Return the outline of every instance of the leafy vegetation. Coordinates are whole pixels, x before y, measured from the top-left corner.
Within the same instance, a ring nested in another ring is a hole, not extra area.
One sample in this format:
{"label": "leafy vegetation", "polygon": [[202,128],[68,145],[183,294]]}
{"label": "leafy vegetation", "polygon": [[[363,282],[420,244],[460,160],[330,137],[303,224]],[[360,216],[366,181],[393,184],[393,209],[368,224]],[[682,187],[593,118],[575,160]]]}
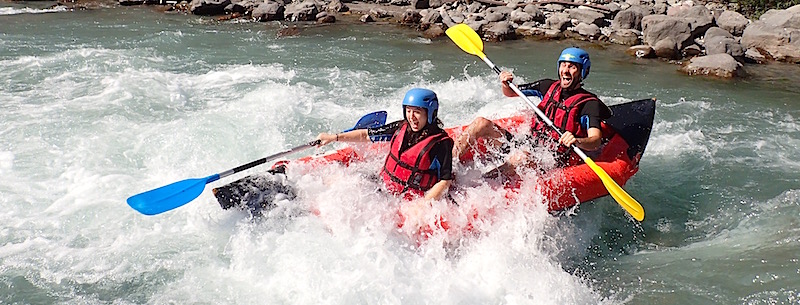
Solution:
{"label": "leafy vegetation", "polygon": [[770,9],[785,9],[800,4],[800,0],[733,0],[732,3],[738,4],[738,12],[751,19],[757,19],[764,13]]}

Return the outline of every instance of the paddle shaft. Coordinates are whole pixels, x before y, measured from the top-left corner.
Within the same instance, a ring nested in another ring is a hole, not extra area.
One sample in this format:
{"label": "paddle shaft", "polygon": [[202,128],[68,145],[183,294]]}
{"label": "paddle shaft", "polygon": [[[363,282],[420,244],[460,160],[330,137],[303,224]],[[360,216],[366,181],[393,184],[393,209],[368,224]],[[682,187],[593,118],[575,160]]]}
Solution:
{"label": "paddle shaft", "polygon": [[312,147],[318,145],[320,142],[320,140],[317,140],[298,146],[292,148],[272,155],[261,159],[256,160],[212,176],[207,182],[212,182],[217,180],[228,176],[254,167],[265,163],[278,158]]}
{"label": "paddle shaft", "polygon": [[[317,139],[303,145],[297,146],[261,159],[256,160],[251,162],[217,174],[209,176],[206,184],[228,176],[265,163],[278,158],[312,147],[319,145],[321,141]],[[358,129],[377,127],[384,124],[386,120],[386,111],[375,111],[377,112],[370,113],[361,117],[354,127],[342,132],[346,132]]]}

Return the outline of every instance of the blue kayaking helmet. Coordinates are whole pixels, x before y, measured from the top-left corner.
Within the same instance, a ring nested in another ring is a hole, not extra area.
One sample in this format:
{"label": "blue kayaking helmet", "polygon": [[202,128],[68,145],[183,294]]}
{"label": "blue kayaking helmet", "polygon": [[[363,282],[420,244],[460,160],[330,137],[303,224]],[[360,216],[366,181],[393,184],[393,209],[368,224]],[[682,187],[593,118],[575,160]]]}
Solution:
{"label": "blue kayaking helmet", "polygon": [[402,103],[404,114],[405,112],[405,106],[411,106],[425,108],[427,112],[427,123],[432,124],[436,119],[439,105],[437,96],[432,90],[420,88],[413,88],[408,91],[405,96]]}
{"label": "blue kayaking helmet", "polygon": [[581,65],[581,74],[582,80],[585,80],[588,76],[590,69],[591,64],[589,56],[587,52],[582,49],[575,47],[571,47],[563,50],[558,60],[557,67],[557,71],[560,66],[561,62],[569,62]]}

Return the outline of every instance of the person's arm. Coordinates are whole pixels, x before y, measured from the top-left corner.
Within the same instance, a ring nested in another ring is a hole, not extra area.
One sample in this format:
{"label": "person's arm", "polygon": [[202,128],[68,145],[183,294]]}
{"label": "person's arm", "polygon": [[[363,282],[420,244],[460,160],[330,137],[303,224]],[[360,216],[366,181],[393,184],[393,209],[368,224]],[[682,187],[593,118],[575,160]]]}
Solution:
{"label": "person's arm", "polygon": [[583,138],[575,138],[573,134],[566,131],[558,141],[564,145],[569,146],[573,144],[577,145],[581,149],[590,151],[598,149],[602,144],[602,130],[600,129],[602,120],[603,120],[611,116],[610,112],[604,104],[598,100],[590,100],[585,103],[580,113],[581,123],[587,130],[587,137]]}
{"label": "person's arm", "polygon": [[502,71],[499,75],[499,77],[501,81],[501,88],[504,95],[508,97],[517,97],[517,95],[510,86],[509,83],[513,82],[513,74],[510,74],[512,73],[506,71]]}
{"label": "person's arm", "polygon": [[[403,121],[404,120],[393,122],[379,127],[363,129],[359,129],[341,133],[334,134],[322,133],[318,135],[317,139],[321,140],[319,146],[323,146],[332,142],[338,141],[347,142],[365,142],[372,141],[371,137],[375,137],[382,141],[388,141],[393,133],[399,128]],[[388,137],[384,136],[388,134]]]}
{"label": "person's arm", "polygon": [[571,132],[567,131],[564,132],[559,140],[560,143],[566,146],[570,146],[574,144],[579,148],[585,150],[592,151],[598,149],[602,143],[602,133],[601,129],[592,127],[588,129],[587,134],[589,136],[582,138],[576,138]]}
{"label": "person's arm", "polygon": [[319,134],[317,138],[321,141],[319,146],[323,146],[335,141],[350,142],[366,142],[370,141],[367,129],[358,129],[350,131],[347,132],[334,134],[324,133]]}
{"label": "person's arm", "polygon": [[424,197],[425,199],[440,200],[443,196],[443,195],[447,193],[452,182],[452,180],[442,180],[433,185],[433,187],[426,192]]}
{"label": "person's arm", "polygon": [[435,164],[431,169],[435,169],[437,171],[437,175],[440,180],[425,193],[425,198],[428,199],[439,200],[447,193],[451,184],[453,178],[452,167],[453,158],[452,151],[454,144],[453,140],[448,138],[434,146],[430,151],[433,155],[433,159]]}
{"label": "person's arm", "polygon": [[603,143],[603,130],[599,128],[602,126],[602,121],[610,117],[611,117],[611,111],[601,100],[591,100],[585,103],[580,113],[581,123],[586,130],[586,138],[576,138],[570,132],[568,136],[566,132],[559,140],[561,143],[568,146],[574,143],[579,148],[585,150],[597,150]]}
{"label": "person's arm", "polygon": [[[543,99],[544,93],[547,91],[554,81],[548,79],[544,79],[531,83],[524,84],[516,86],[522,93],[527,96],[534,96]],[[513,76],[510,72],[504,71],[500,73],[501,86],[503,94],[508,97],[518,97],[517,93],[511,88],[509,84],[513,81]]]}

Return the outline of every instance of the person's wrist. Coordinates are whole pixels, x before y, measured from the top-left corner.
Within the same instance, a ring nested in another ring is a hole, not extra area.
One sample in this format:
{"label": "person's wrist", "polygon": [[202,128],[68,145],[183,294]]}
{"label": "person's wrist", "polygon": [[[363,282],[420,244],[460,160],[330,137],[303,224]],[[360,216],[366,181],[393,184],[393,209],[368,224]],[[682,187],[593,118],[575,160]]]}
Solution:
{"label": "person's wrist", "polygon": [[339,135],[337,132],[335,140],[336,141],[338,142],[339,140]]}

